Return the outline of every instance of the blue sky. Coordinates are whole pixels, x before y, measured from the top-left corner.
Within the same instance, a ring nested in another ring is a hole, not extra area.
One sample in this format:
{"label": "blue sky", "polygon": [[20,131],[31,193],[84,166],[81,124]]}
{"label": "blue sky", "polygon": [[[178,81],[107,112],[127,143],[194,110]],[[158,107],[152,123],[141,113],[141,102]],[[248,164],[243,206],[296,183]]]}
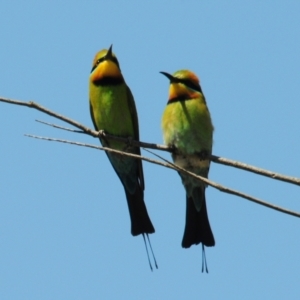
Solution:
{"label": "blue sky", "polygon": [[[200,299],[299,299],[300,251],[300,220],[210,188],[206,190],[209,217],[217,245],[206,250],[209,274],[201,274],[201,247],[181,248],[185,214],[185,193],[177,173],[148,163],[143,163],[146,182],[145,200],[157,233],[150,236],[159,267],[153,274],[149,269],[142,237],[131,237],[128,211],[123,188],[103,152],[80,147],[24,138],[25,133],[75,140],[98,145],[98,141],[90,137],[61,131],[36,123],[35,119],[62,124],[57,120],[31,109],[0,103],[1,128],[0,189],[0,299]],[[192,70],[199,76],[214,123],[214,154],[230,158],[285,174],[300,177],[299,103],[300,67],[300,3],[296,1],[210,1],[175,1],[154,2],[122,1],[52,1],[44,4],[39,1],[2,1],[0,24],[1,53],[0,58],[0,96],[27,101],[32,100],[91,127],[88,103],[88,79],[93,57],[98,50],[109,47],[112,43],[124,76],[134,95],[139,115],[141,141],[162,143],[160,120],[167,101],[168,82],[158,71],[172,72],[184,68]],[[298,187],[212,163],[209,179],[291,209],[300,211]],[[169,159],[169,154],[160,154]]]}

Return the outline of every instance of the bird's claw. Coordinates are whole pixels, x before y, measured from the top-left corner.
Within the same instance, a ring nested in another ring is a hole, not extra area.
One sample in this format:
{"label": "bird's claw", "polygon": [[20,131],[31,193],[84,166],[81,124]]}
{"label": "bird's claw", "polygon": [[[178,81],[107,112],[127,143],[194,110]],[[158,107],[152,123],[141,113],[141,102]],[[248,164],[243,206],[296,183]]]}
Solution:
{"label": "bird's claw", "polygon": [[98,134],[99,139],[100,137],[104,137],[105,135],[105,131],[104,130],[100,130],[99,129]]}

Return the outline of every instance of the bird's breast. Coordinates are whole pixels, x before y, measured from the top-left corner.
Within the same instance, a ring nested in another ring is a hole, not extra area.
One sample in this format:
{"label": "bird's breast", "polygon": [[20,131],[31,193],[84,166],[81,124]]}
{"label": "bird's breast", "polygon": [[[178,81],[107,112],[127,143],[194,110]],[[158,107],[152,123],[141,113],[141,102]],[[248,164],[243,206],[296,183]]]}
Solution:
{"label": "bird's breast", "polygon": [[212,140],[213,126],[211,121],[209,112],[204,102],[193,100],[175,102],[168,105],[167,106],[164,112],[162,120],[162,127],[165,144],[176,147],[182,153],[192,154],[196,152],[200,152],[203,150],[211,151],[212,145]]}
{"label": "bird's breast", "polygon": [[97,126],[99,130],[103,130],[111,134],[121,136],[133,136],[134,129],[133,128],[133,122],[130,110],[128,106],[127,92],[126,85],[124,84],[117,86],[106,86],[100,87],[91,85],[90,90],[90,99],[93,112],[94,119]]}

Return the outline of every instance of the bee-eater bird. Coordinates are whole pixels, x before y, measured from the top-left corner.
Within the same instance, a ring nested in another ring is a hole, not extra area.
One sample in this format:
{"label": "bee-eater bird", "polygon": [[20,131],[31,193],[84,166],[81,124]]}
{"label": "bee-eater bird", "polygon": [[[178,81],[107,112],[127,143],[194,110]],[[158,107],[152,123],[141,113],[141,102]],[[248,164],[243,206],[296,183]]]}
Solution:
{"label": "bee-eater bird", "polygon": [[[102,130],[106,133],[117,136],[139,140],[139,132],[137,112],[133,96],[123,77],[117,57],[112,53],[112,44],[108,50],[104,49],[97,53],[93,61],[93,64],[89,79],[89,94],[90,114],[96,131]],[[148,214],[144,199],[144,180],[142,164],[141,160],[126,156],[121,155],[107,151],[106,153],[125,190],[126,197],[131,221],[131,234],[135,236],[142,234],[145,244],[147,252],[148,253],[145,236],[147,237],[151,250],[152,250],[148,234],[154,233],[155,231]],[[140,148],[132,146],[119,141],[100,138],[100,141],[103,146],[140,155]],[[152,267],[148,255],[149,263],[152,271]],[[154,255],[153,255],[156,266],[157,267]]]}
{"label": "bee-eater bird", "polygon": [[[192,72],[188,70],[180,70],[171,75],[161,71],[170,81],[169,94],[168,102],[163,114],[162,123],[163,136],[165,144],[173,148],[172,159],[176,165],[200,176],[207,178],[210,164],[208,157],[212,152],[213,134],[213,127],[208,107],[197,76]],[[208,218],[205,196],[206,184],[179,171],[179,174],[186,191],[186,221],[182,244],[182,248],[188,248],[192,245],[202,243],[203,257],[206,265],[204,246],[214,246],[215,242]]]}

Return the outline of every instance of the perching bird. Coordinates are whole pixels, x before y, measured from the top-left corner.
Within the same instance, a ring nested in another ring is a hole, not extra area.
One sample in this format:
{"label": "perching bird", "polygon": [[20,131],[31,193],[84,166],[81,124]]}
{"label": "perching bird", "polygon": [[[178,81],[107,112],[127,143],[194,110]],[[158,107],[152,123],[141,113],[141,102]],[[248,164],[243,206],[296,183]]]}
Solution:
{"label": "perching bird", "polygon": [[[112,45],[108,50],[104,49],[97,53],[93,61],[93,65],[89,79],[89,99],[91,116],[94,126],[97,131],[102,130],[106,133],[121,137],[139,140],[139,135],[138,118],[135,104],[133,96],[123,77],[117,58],[112,52]],[[151,247],[150,241],[148,235],[155,232],[154,228],[148,214],[144,199],[144,180],[142,164],[140,160],[106,151],[108,157],[124,188],[128,205],[131,221],[131,234],[135,236],[142,234],[146,245],[145,234]],[[140,148],[129,145],[115,140],[100,138],[100,141],[103,146],[140,155]]]}
{"label": "perching bird", "polygon": [[[162,118],[162,127],[164,140],[165,144],[175,149],[172,157],[175,164],[196,174],[207,178],[209,170],[210,162],[206,157],[212,153],[213,133],[213,127],[209,111],[197,77],[194,73],[188,70],[180,70],[171,75],[164,72],[160,72],[170,80],[169,99]],[[182,248],[188,248],[192,245],[202,243],[204,259],[205,262],[204,246],[214,246],[215,242],[208,218],[205,196],[205,183],[197,180],[179,171],[179,174],[186,191],[186,222],[182,244]]]}

